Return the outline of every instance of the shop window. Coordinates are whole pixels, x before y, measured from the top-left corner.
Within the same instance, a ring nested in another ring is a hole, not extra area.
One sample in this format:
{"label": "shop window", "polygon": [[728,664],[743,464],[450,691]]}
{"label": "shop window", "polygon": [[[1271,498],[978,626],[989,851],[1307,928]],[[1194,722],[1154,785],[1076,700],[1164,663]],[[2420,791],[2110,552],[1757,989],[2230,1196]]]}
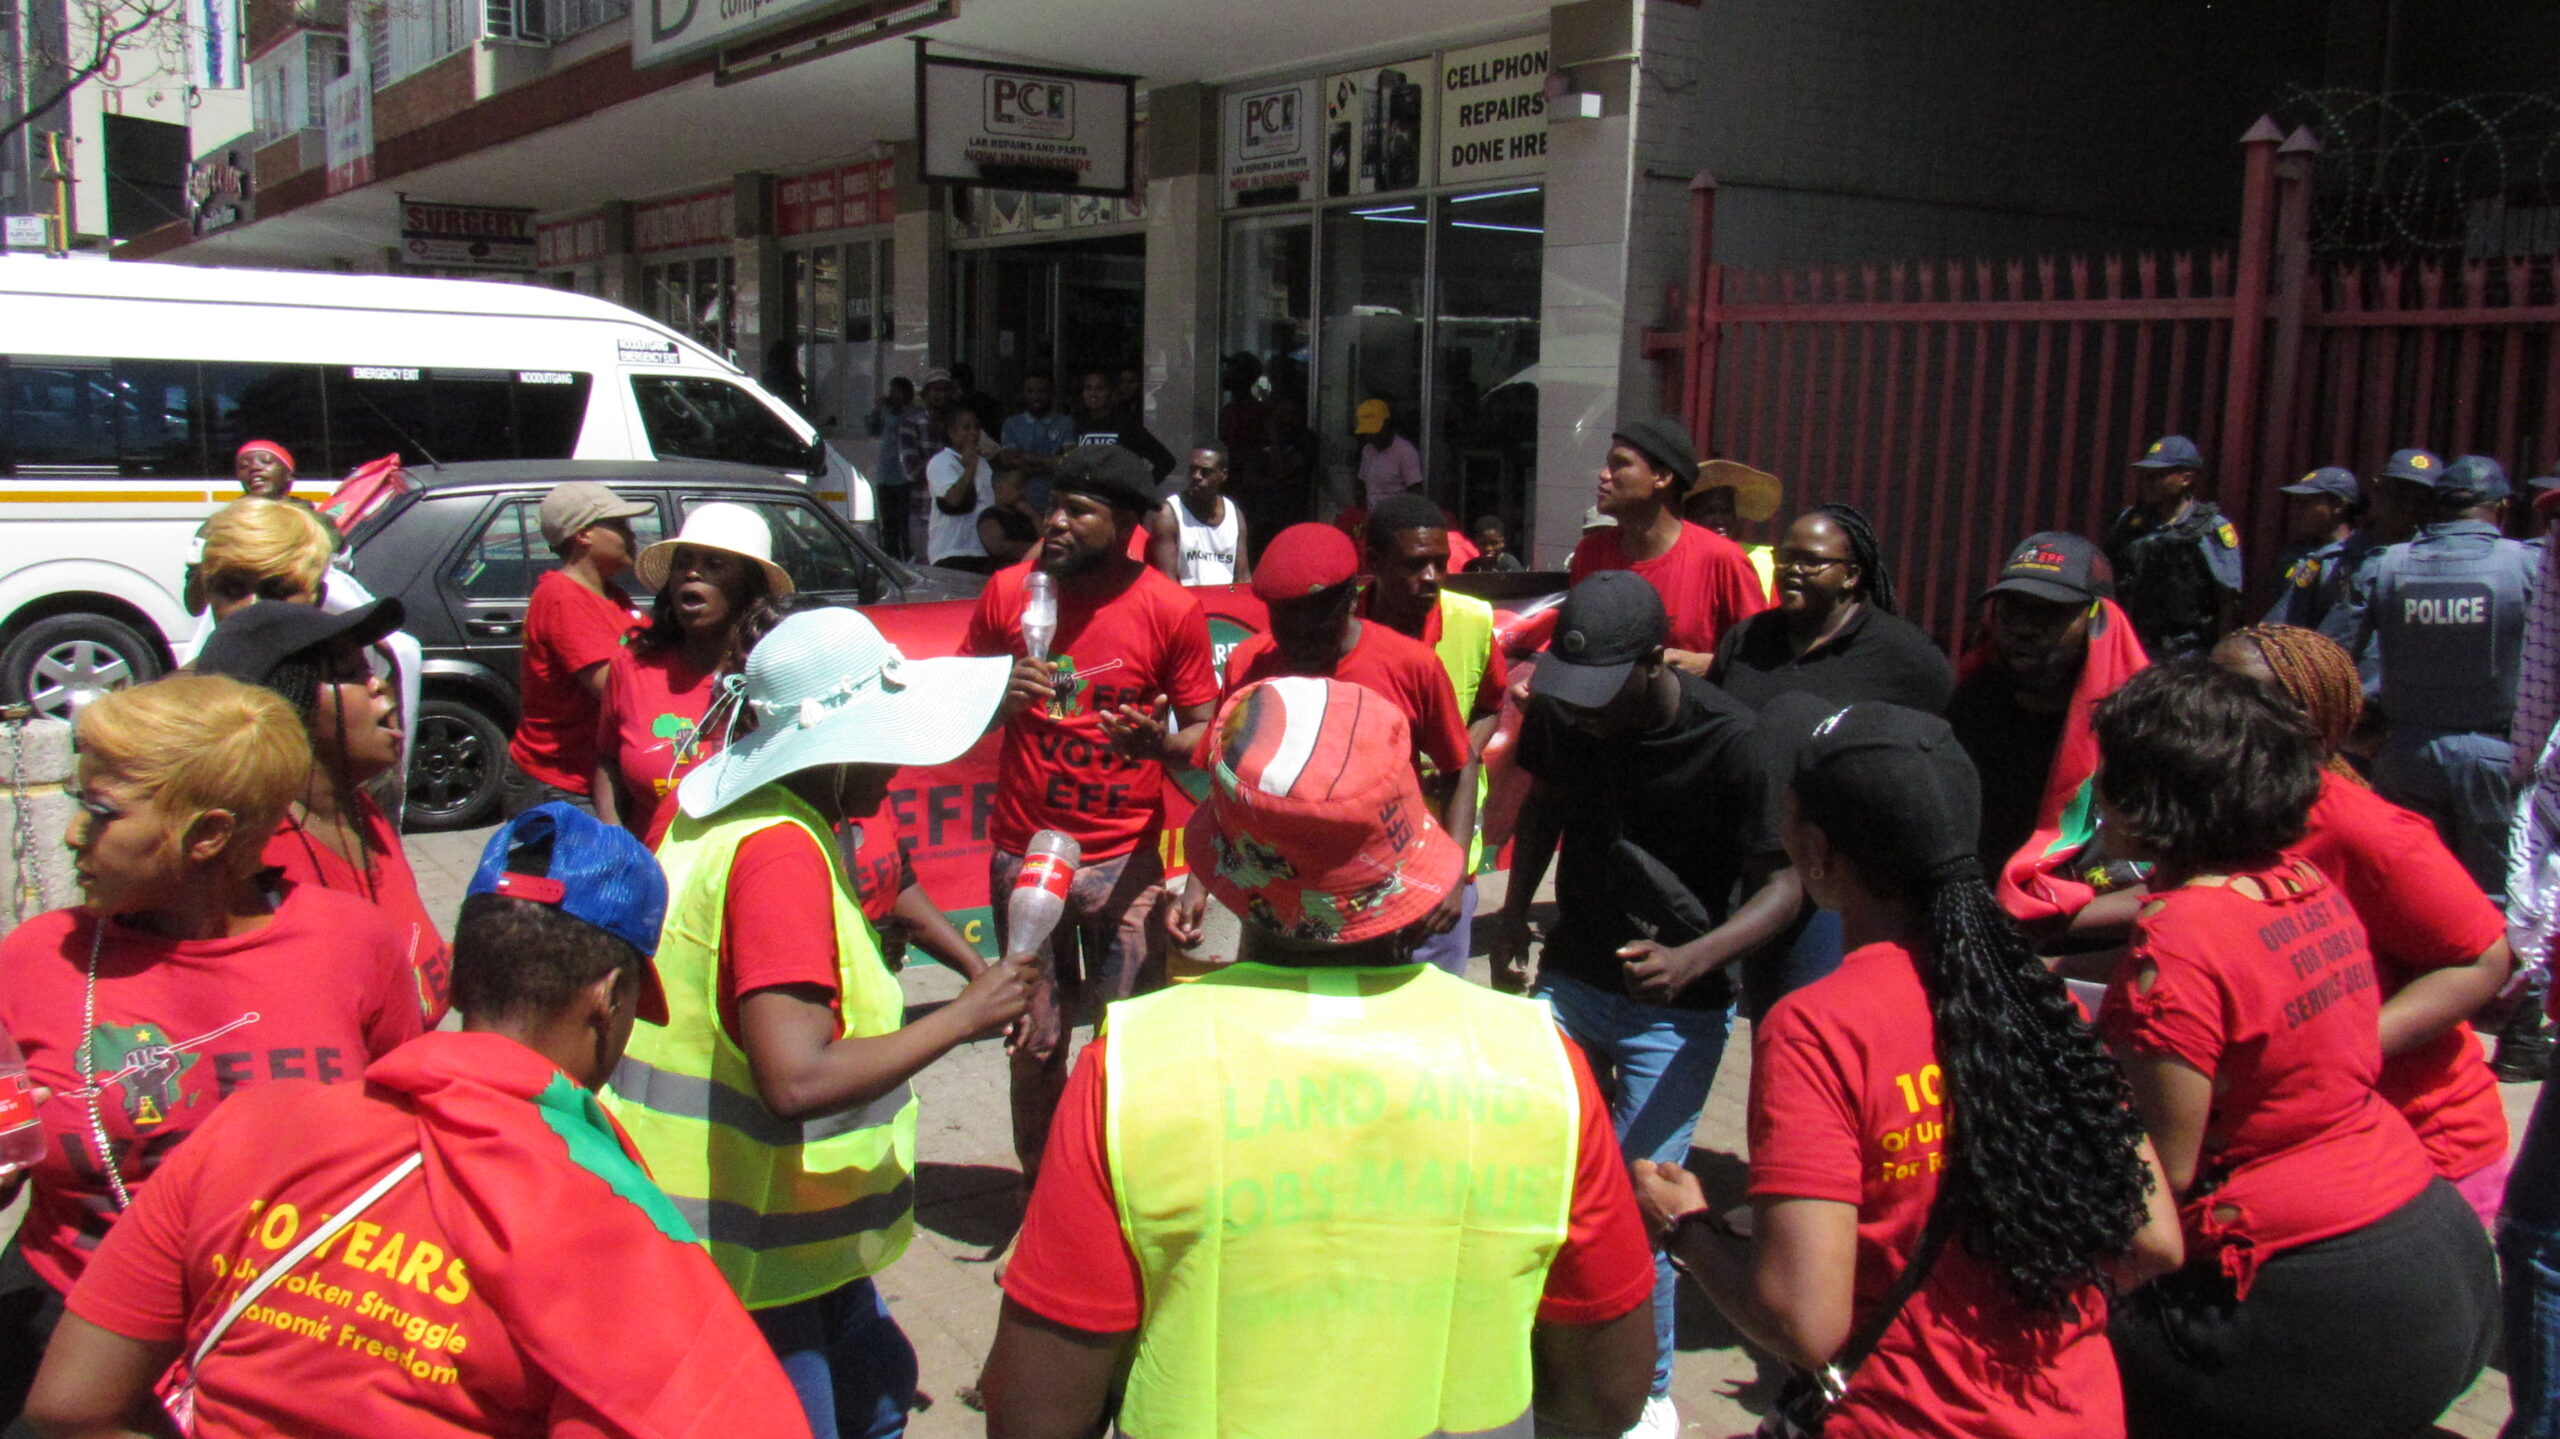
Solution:
{"label": "shop window", "polygon": [[1360,438],[1353,433],[1358,406],[1376,399],[1389,404],[1394,430],[1419,448],[1426,447],[1426,432],[1420,423],[1427,305],[1425,266],[1429,228],[1422,199],[1407,202],[1367,204],[1327,212],[1323,215],[1319,387],[1313,419],[1330,483],[1323,502],[1332,505],[1356,500]]}
{"label": "shop window", "polygon": [[654,455],[731,462],[803,472],[809,469],[809,446],[747,390],[726,380],[668,376],[634,376],[630,381]]}
{"label": "shop window", "polygon": [[1535,471],[1544,216],[1543,192],[1535,187],[1514,187],[1445,198],[1436,209],[1431,491],[1470,525],[1481,515],[1497,515],[1516,545],[1525,539]]}

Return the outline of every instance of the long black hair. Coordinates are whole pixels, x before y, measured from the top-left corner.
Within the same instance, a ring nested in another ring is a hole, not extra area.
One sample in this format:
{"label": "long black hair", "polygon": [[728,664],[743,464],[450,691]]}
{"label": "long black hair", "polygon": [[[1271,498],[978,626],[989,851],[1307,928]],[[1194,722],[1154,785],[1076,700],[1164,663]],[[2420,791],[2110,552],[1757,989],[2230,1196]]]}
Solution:
{"label": "long black hair", "polygon": [[[356,798],[360,789],[349,771],[346,750],[348,735],[342,689],[331,679],[335,666],[330,644],[301,649],[275,664],[260,683],[285,701],[301,721],[311,745],[313,774],[318,775],[325,764],[339,813],[345,817],[357,849],[356,865],[367,901],[379,900],[380,876],[369,837],[357,817]],[[340,737],[334,761],[324,760],[319,741],[321,708],[324,692]],[[302,846],[316,873],[319,867],[313,840],[288,804],[283,824]]]}
{"label": "long black hair", "polygon": [[[1913,832],[1916,825],[1970,834],[1971,823],[1930,819],[1966,809],[1977,780],[1960,754],[1939,761],[1935,778],[1958,796],[1955,803],[1877,803],[1878,785],[1899,789],[1904,773],[1882,779],[1872,766],[1855,782],[1833,782],[1809,749],[1794,782],[1799,811],[1879,894],[1906,899],[1925,914],[1925,937],[1912,953],[1935,1026],[1935,1049],[1944,1080],[1944,1161],[1932,1216],[2030,1312],[2073,1314],[2086,1287],[2106,1281],[2101,1263],[2125,1252],[2148,1217],[2149,1172],[2139,1156],[2143,1134],[2123,1073],[1990,890],[1968,843],[1951,845]],[[1929,764],[1917,749],[1891,763]]]}
{"label": "long black hair", "polygon": [[1842,531],[1851,549],[1851,561],[1861,572],[1856,594],[1862,601],[1887,614],[1899,613],[1895,584],[1870,521],[1857,508],[1841,503],[1826,503],[1809,512],[1827,519]]}

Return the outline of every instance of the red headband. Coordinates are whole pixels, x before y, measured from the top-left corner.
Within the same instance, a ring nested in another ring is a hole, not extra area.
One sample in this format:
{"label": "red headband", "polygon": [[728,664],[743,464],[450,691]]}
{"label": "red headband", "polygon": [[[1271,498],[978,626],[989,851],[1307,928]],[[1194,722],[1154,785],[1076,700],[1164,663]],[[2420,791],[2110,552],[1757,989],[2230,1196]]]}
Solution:
{"label": "red headband", "polygon": [[253,439],[241,444],[234,458],[256,452],[262,452],[272,455],[288,469],[298,469],[291,453],[277,442],[263,439]]}

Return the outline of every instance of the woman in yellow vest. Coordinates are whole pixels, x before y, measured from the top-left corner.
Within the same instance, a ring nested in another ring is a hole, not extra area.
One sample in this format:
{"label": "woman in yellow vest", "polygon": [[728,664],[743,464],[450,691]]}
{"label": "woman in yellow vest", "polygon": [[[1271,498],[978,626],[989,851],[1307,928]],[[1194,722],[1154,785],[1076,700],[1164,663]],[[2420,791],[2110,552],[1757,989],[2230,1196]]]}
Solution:
{"label": "woman in yellow vest", "polygon": [[1538,1005],[1467,984],[1415,959],[1427,915],[1463,877],[1464,855],[1436,823],[1412,770],[1406,718],[1355,684],[1292,676],[1247,687],[1227,704],[1209,739],[1212,789],[1187,833],[1188,853],[1213,894],[1244,918],[1240,962],[1188,985],[1112,1005],[1106,1037],[1086,1048],[1061,1102],[1005,1285],[1006,1303],[981,1387],[993,1439],[1096,1433],[1117,1376],[1126,1375],[1116,1425],[1134,1439],[1261,1435],[1412,1439],[1445,1432],[1520,1437],[1562,1430],[1618,1435],[1641,1413],[1653,1363],[1652,1265],[1604,1104],[1580,1054]]}
{"label": "woman in yellow vest", "polygon": [[658,850],[670,893],[658,958],[668,1022],[639,1025],[604,1097],[775,1349],[819,1439],[901,1435],[917,1378],[914,1355],[869,1278],[901,1254],[912,1233],[916,1106],[909,1079],[956,1045],[1010,1023],[1027,1005],[1030,972],[1017,962],[993,965],[949,1004],[901,1029],[905,1000],[833,852],[833,826],[877,813],[899,766],[949,761],[982,735],[1005,691],[1011,667],[1004,659],[905,660],[859,612],[828,607],[793,615],[757,642],[738,685],[736,723],[754,727],[679,782],[677,816]]}

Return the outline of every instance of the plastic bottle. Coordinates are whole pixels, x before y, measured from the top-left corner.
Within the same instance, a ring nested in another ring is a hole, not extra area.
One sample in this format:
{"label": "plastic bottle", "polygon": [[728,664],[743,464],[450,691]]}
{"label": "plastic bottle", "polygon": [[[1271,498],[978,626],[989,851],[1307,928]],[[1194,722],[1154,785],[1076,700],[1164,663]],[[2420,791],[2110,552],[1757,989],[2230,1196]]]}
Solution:
{"label": "plastic bottle", "polygon": [[1049,656],[1057,625],[1057,601],[1054,581],[1046,572],[1035,569],[1026,577],[1021,625],[1027,656],[1044,660]]}
{"label": "plastic bottle", "polygon": [[1010,954],[1036,953],[1044,948],[1064,911],[1067,895],[1082,857],[1079,842],[1054,830],[1045,829],[1034,835],[1007,901],[1007,947]]}
{"label": "plastic bottle", "polygon": [[0,1031],[0,1167],[31,1166],[39,1161],[44,1151],[43,1133],[39,1122],[33,1080],[27,1074],[22,1053],[6,1033]]}

